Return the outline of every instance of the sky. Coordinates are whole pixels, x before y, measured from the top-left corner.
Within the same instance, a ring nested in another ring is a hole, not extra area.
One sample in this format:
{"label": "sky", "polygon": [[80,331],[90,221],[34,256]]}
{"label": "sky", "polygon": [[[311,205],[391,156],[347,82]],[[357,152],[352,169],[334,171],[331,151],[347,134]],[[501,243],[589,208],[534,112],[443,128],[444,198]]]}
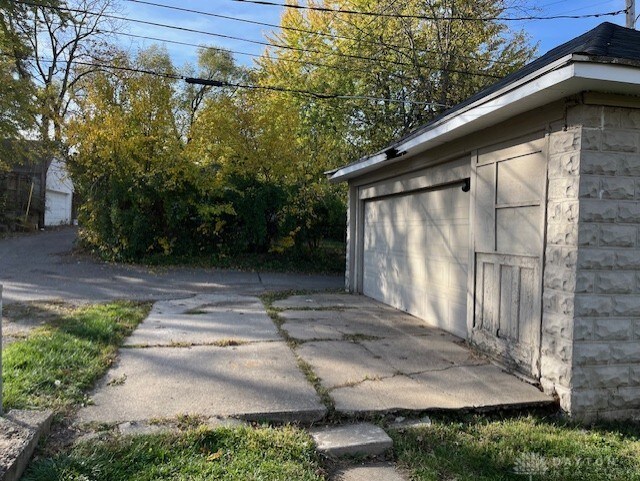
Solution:
{"label": "sky", "polygon": [[[265,36],[274,30],[269,27],[256,25],[191,13],[182,12],[121,0],[122,14],[128,18],[177,26],[222,35],[245,38],[257,42],[266,42]],[[625,15],[621,14],[614,17],[610,16],[598,18],[544,20],[509,22],[513,29],[521,29],[528,33],[532,44],[537,44],[539,55],[583,33],[605,21],[625,25]],[[238,2],[230,0],[148,0],[157,3],[278,25],[283,8],[279,7]],[[264,45],[212,35],[167,29],[162,27],[123,22],[126,33],[188,43],[214,45],[230,50],[258,55],[264,50]],[[539,9],[535,14],[541,16],[568,15],[584,15],[625,9],[625,0],[515,0],[527,6],[535,6]],[[166,48],[178,67],[186,62],[196,63],[196,48],[166,43]],[[135,50],[156,43],[161,43],[120,36],[120,43]],[[251,55],[233,54],[238,64],[249,66],[253,65]]]}

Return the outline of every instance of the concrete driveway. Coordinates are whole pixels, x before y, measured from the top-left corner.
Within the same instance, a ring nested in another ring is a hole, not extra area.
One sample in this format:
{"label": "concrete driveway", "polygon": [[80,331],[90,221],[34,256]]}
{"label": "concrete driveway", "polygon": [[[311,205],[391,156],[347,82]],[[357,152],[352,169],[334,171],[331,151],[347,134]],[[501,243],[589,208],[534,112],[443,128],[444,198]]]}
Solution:
{"label": "concrete driveway", "polygon": [[[286,336],[295,341],[295,348],[291,351],[257,297],[237,294],[203,294],[188,299],[156,302],[151,314],[130,337],[121,351],[119,361],[91,395],[92,404],[79,411],[79,422],[115,423],[140,422],[186,414],[209,417],[230,416],[248,419],[309,422],[321,420],[329,407],[347,415],[406,410],[484,409],[551,404],[553,400],[534,387],[503,371],[465,347],[458,338],[427,326],[420,320],[361,296],[319,293],[306,296],[295,296],[275,303]],[[296,356],[311,366],[330,398],[325,405],[300,369]]]}
{"label": "concrete driveway", "polygon": [[342,276],[317,276],[207,269],[173,268],[151,268],[105,263],[83,256],[74,255],[72,251],[77,232],[75,228],[68,228],[0,240],[0,283],[4,286],[3,298],[5,303],[41,300],[61,300],[75,302],[91,302],[118,299],[151,300],[187,297],[197,293],[229,291],[256,294],[269,290],[290,289],[316,289],[339,288],[345,285]]}

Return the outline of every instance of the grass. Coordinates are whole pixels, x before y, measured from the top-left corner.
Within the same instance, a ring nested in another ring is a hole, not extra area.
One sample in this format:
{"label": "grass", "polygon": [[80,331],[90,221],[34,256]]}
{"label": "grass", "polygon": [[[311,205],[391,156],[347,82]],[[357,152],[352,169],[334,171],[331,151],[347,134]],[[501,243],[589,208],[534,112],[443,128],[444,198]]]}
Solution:
{"label": "grass", "polygon": [[64,311],[60,315],[51,317],[44,325],[33,330],[26,339],[11,344],[3,350],[4,409],[48,408],[61,413],[85,400],[85,393],[107,370],[115,358],[118,346],[146,316],[150,305],[128,302],[115,302],[110,304],[95,305]]}
{"label": "grass", "polygon": [[319,481],[325,479],[312,443],[308,435],[297,428],[286,426],[277,428],[267,427],[246,427],[209,429],[201,428],[179,433],[112,438],[105,441],[81,443],[72,449],[69,453],[34,461],[23,477],[22,481],[77,481],[81,480],[102,481],[150,481],[154,480],[189,481],[211,480],[232,481],[268,480],[273,481]]}
{"label": "grass", "polygon": [[141,259],[140,264],[152,266],[173,266],[177,265],[193,267],[233,269],[244,271],[261,271],[328,274],[343,274],[345,266],[345,246],[344,242],[324,241],[315,251],[296,251],[292,250],[281,253],[273,252],[265,253],[213,254],[198,256],[152,256]]}
{"label": "grass", "polygon": [[640,429],[636,426],[623,427],[602,425],[588,428],[560,419],[529,415],[503,419],[478,415],[459,418],[451,416],[433,419],[432,426],[391,432],[398,464],[412,472],[415,479],[425,481],[446,480],[470,481],[537,480],[640,480]]}

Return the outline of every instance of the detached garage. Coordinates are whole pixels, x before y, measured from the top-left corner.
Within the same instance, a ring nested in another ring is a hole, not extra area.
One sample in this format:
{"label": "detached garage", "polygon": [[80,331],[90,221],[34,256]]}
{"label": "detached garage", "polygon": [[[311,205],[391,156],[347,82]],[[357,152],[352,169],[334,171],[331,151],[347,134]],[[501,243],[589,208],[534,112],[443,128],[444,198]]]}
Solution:
{"label": "detached garage", "polygon": [[72,206],[74,189],[73,184],[65,167],[64,163],[56,159],[50,164],[46,177],[45,218],[45,226],[51,226],[70,225],[72,222]]}
{"label": "detached garage", "polygon": [[581,418],[626,418],[640,416],[640,94],[640,32],[606,23],[555,49],[381,151],[330,173],[331,181],[349,183],[349,205],[346,278],[348,290],[380,300],[467,340],[510,370],[517,371],[560,399],[563,409]]}

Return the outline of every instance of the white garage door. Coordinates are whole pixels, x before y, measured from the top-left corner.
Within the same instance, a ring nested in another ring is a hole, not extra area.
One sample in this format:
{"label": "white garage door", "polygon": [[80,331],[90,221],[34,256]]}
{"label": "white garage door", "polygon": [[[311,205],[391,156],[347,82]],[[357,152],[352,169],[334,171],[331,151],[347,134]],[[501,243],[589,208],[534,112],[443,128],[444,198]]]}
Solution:
{"label": "white garage door", "polygon": [[46,195],[45,225],[50,226],[54,226],[66,224],[70,224],[71,210],[71,196],[70,194],[49,190],[47,190]]}
{"label": "white garage door", "polygon": [[462,337],[467,338],[466,311],[469,217],[469,193],[464,193],[459,184],[422,192],[370,200],[365,203],[363,266],[363,294],[426,320],[429,324],[439,327]]}

